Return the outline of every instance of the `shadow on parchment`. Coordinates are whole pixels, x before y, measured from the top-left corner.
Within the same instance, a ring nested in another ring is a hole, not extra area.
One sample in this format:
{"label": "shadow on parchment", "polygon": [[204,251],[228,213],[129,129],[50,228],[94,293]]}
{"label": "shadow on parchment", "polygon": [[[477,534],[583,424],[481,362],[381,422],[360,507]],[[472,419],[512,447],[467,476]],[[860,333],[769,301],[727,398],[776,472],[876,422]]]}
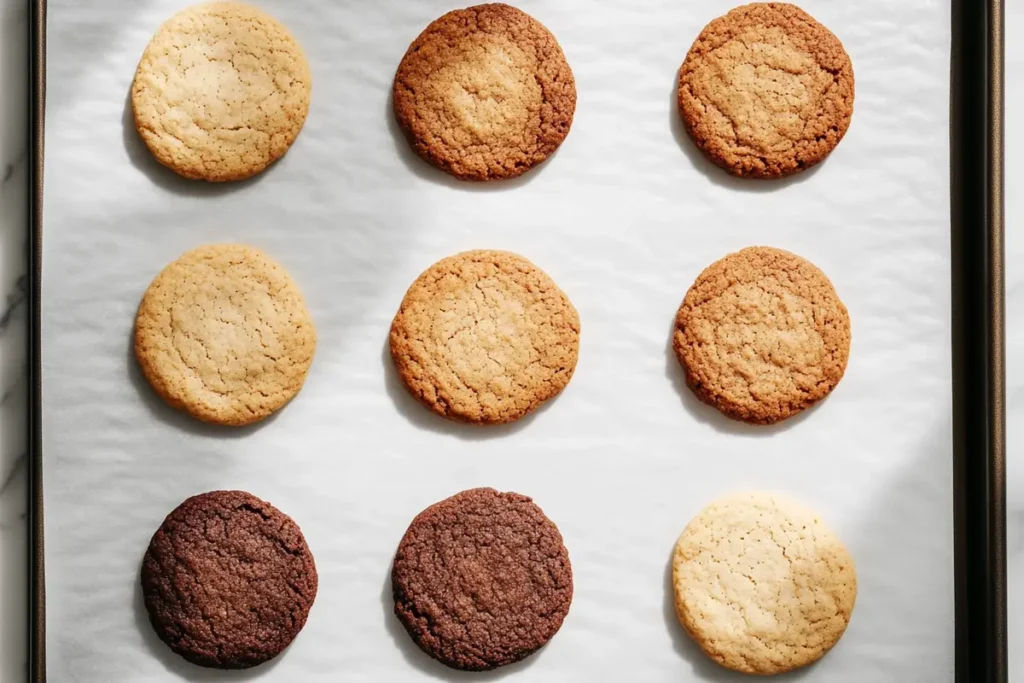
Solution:
{"label": "shadow on parchment", "polygon": [[677,143],[686,155],[691,165],[715,185],[736,191],[759,193],[766,193],[782,190],[790,186],[800,184],[811,179],[817,172],[827,159],[807,169],[779,179],[743,178],[731,174],[709,161],[686,132],[679,110],[678,97],[678,85],[679,73],[677,69],[670,94],[668,111],[670,128]]}
{"label": "shadow on parchment", "polygon": [[419,648],[406,631],[394,613],[395,604],[392,589],[390,568],[384,581],[381,597],[383,616],[388,633],[405,660],[422,673],[436,680],[443,681],[474,683],[482,683],[499,680],[525,671],[531,667],[543,653],[543,648],[525,659],[492,671],[482,672],[468,672],[450,669],[432,658]]}
{"label": "shadow on parchment", "polygon": [[[847,632],[820,662],[800,670],[771,678],[778,681],[799,681],[812,672],[824,678],[827,671],[849,670],[841,667],[857,666],[868,672],[886,672],[885,681],[952,680],[954,614],[953,603],[953,555],[951,430],[949,416],[930,427],[915,427],[922,434],[903,467],[888,480],[878,481],[878,487],[854,493],[864,497],[863,517],[847,519],[839,530],[835,521],[825,520],[840,536],[853,558],[857,573],[857,599]],[[664,584],[664,620],[677,653],[691,665],[697,679],[719,683],[740,683],[753,678],[726,670],[710,660],[688,636],[676,616],[670,554],[666,565]],[[804,497],[796,490],[778,492],[802,503]],[[859,680],[877,680],[870,673]]]}
{"label": "shadow on parchment", "polygon": [[385,118],[397,153],[406,168],[418,178],[461,191],[476,192],[494,192],[511,191],[529,184],[542,175],[547,166],[554,161],[558,154],[560,147],[553,152],[546,160],[514,178],[483,181],[461,180],[435,167],[418,156],[412,148],[408,139],[396,120],[393,106],[393,93],[390,88],[386,101]]}
{"label": "shadow on parchment", "polygon": [[[664,594],[664,617],[666,626],[672,638],[675,651],[691,665],[693,673],[699,680],[717,683],[748,683],[758,677],[729,670],[719,665],[707,656],[688,635],[678,619],[676,611],[672,578],[672,558],[670,554],[665,573]],[[802,680],[815,671],[815,664],[800,670],[780,675],[772,676],[771,680],[786,683]]]}
{"label": "shadow on parchment", "polygon": [[153,156],[140,136],[135,125],[130,89],[126,96],[122,115],[123,137],[123,145],[131,164],[145,175],[156,185],[167,191],[180,195],[200,197],[221,196],[241,190],[256,184],[274,169],[275,164],[271,164],[268,168],[252,177],[240,181],[216,182],[188,179],[180,176],[158,162]]}
{"label": "shadow on parchment", "polygon": [[157,635],[149,619],[144,600],[141,583],[141,565],[136,577],[133,598],[133,609],[136,626],[147,650],[163,667],[168,672],[185,681],[215,682],[220,681],[246,681],[256,679],[264,675],[268,675],[288,652],[288,647],[275,658],[258,666],[242,670],[223,670],[202,667],[189,662],[173,652]]}
{"label": "shadow on parchment", "polygon": [[673,318],[666,347],[666,376],[674,385],[683,405],[694,419],[713,428],[720,433],[736,436],[767,438],[787,431],[799,425],[809,418],[826,398],[807,409],[783,421],[770,425],[753,425],[729,418],[713,407],[701,401],[687,385],[685,374],[673,347],[673,338],[675,331],[675,323]]}
{"label": "shadow on parchment", "polygon": [[446,419],[427,408],[416,399],[403,384],[396,371],[390,350],[390,341],[385,338],[382,355],[382,361],[387,393],[398,412],[417,428],[439,434],[450,435],[468,441],[483,441],[510,436],[519,432],[528,426],[558,400],[557,396],[540,405],[537,409],[519,420],[508,424],[494,425],[482,425],[468,424]]}
{"label": "shadow on parchment", "polygon": [[188,433],[206,437],[241,438],[251,435],[274,421],[281,412],[288,409],[287,405],[259,422],[241,427],[223,426],[203,422],[179,410],[174,409],[163,400],[150,385],[142,373],[134,349],[134,325],[129,332],[126,357],[128,377],[140,400],[153,418],[165,424]]}

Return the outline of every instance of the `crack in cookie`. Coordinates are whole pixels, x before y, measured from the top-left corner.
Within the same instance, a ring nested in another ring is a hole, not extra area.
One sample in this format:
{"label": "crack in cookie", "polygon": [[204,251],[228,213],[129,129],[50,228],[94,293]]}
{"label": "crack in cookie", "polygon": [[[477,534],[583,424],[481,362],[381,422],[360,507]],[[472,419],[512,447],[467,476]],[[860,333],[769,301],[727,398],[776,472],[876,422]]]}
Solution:
{"label": "crack in cookie", "polygon": [[317,336],[300,291],[284,269],[260,251],[243,245],[210,245],[190,251],[165,268],[150,285],[143,298],[136,317],[134,347],[143,374],[163,400],[201,420],[221,425],[242,426],[264,419],[287,404],[300,391],[312,363]]}
{"label": "crack in cookie", "polygon": [[308,63],[298,43],[280,23],[261,11],[238,2],[212,2],[187,8],[164,23],[149,43],[136,70],[131,95],[136,128],[156,160],[186,178],[213,181],[241,180],[256,175],[286,153],[300,132],[308,113],[311,81]]}
{"label": "crack in cookie", "polygon": [[569,132],[576,105],[575,81],[561,49],[553,35],[536,20],[518,9],[502,4],[487,4],[450,12],[431,24],[411,45],[396,72],[393,89],[394,116],[421,158],[456,177],[467,180],[492,180],[518,176],[543,161],[558,148]]}
{"label": "crack in cookie", "polygon": [[571,379],[577,362],[580,326],[578,314],[567,297],[544,272],[519,255],[498,251],[470,251],[444,259],[427,270],[410,287],[393,322],[390,334],[390,349],[398,374],[412,394],[436,413],[455,420],[480,424],[501,424],[519,419],[561,392]]}
{"label": "crack in cookie", "polygon": [[817,164],[837,146],[848,129],[852,115],[855,88],[852,64],[839,39],[799,8],[785,3],[757,3],[738,8],[710,23],[693,44],[679,72],[678,102],[683,122],[692,139],[711,161],[738,176],[774,178],[792,174]]}
{"label": "crack in cookie", "polygon": [[774,675],[806,666],[823,657],[841,638],[853,613],[857,591],[856,569],[847,549],[813,512],[801,506],[767,494],[751,493],[730,496],[710,504],[693,519],[677,541],[672,560],[672,575],[677,616],[688,633],[707,655],[727,668],[751,674]]}

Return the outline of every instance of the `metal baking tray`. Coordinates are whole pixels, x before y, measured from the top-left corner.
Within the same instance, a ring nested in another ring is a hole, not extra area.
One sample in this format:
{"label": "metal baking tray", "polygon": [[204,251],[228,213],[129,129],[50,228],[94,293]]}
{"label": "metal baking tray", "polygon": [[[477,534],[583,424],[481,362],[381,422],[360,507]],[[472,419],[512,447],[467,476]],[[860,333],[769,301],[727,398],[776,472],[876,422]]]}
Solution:
{"label": "metal baking tray", "polygon": [[[960,683],[1006,683],[1007,677],[1005,506],[1004,328],[1003,259],[1003,0],[953,0],[949,8],[952,33],[950,158],[951,164],[951,251],[953,459],[950,463],[954,484],[955,614],[955,679]],[[46,681],[46,571],[44,553],[43,462],[41,372],[41,275],[45,266],[41,257],[46,225],[42,213],[44,187],[44,125],[46,113],[46,0],[28,0],[31,10],[30,32],[29,171],[29,227],[28,271],[31,285],[28,289],[29,408],[28,412],[29,558],[28,587],[29,680]]]}

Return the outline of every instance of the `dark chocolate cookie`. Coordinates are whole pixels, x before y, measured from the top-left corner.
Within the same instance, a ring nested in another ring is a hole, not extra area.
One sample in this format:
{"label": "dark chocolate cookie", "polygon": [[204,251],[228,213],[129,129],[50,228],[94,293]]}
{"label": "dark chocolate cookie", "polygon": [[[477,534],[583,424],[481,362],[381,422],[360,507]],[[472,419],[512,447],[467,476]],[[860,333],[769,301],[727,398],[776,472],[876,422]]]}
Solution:
{"label": "dark chocolate cookie", "polygon": [[197,665],[226,669],[241,669],[256,666],[277,656],[291,643],[305,623],[317,591],[318,579],[314,560],[295,521],[266,502],[241,491],[216,491],[189,498],[169,514],[152,539],[142,563],[141,580],[145,604],[156,633],[174,652]]}
{"label": "dark chocolate cookie", "polygon": [[410,635],[427,654],[451,668],[472,671],[489,670],[525,659],[546,644],[557,633],[570,607],[573,589],[570,561],[558,529],[528,497],[482,488],[462,492],[427,508],[414,519],[399,545],[391,574],[396,613]]}

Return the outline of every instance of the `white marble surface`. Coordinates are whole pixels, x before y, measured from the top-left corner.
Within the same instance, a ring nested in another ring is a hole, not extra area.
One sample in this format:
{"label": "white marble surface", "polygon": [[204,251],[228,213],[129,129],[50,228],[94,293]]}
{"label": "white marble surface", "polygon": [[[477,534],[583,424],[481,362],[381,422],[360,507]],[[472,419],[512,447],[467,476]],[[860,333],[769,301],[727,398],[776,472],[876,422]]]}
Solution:
{"label": "white marble surface", "polygon": [[[24,203],[26,180],[25,100],[16,94],[26,92],[25,67],[26,3],[22,0],[0,0],[0,135],[0,311],[0,683],[23,680],[25,668],[25,549],[26,545],[25,408],[25,309],[23,304],[25,287],[26,208]],[[1024,130],[1014,123],[1024,114],[1024,42],[1008,40],[1007,67],[1007,215],[1008,427],[1009,449],[1009,529],[1011,678],[1024,676],[1024,654],[1012,655],[1024,651],[1024,468],[1014,456],[1023,432],[1018,426],[1024,414],[1024,268],[1015,267],[1024,259],[1024,234],[1013,228],[1024,220],[1024,196],[1016,189],[1024,177],[1024,162],[1015,163],[1024,148]],[[1007,1],[1007,32],[1010,37],[1024,32],[1024,3]]]}
{"label": "white marble surface", "polygon": [[26,667],[26,538],[25,405],[25,316],[26,182],[26,107],[27,3],[22,0],[0,0],[0,683],[24,680]]}

